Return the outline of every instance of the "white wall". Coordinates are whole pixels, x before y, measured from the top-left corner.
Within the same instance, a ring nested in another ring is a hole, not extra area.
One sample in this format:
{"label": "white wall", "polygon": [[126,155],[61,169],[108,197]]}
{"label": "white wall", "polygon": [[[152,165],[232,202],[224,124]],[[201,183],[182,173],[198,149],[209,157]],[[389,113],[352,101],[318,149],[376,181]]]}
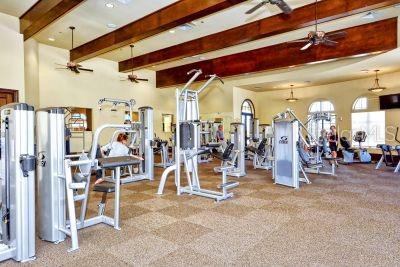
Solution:
{"label": "white wall", "polygon": [[25,100],[24,69],[24,51],[23,36],[19,32],[19,19],[2,13],[0,13],[0,37],[1,35],[0,44],[0,88],[18,90],[19,92],[19,101],[22,102]]}

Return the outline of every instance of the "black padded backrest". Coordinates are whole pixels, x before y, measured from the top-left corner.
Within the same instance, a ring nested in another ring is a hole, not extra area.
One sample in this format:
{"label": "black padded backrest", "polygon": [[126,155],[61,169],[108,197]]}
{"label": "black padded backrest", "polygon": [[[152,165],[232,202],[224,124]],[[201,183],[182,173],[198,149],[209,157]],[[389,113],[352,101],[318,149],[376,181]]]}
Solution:
{"label": "black padded backrest", "polygon": [[265,147],[268,140],[265,138],[261,141],[261,142],[258,147],[258,149],[257,149],[259,154],[263,154],[265,151]]}
{"label": "black padded backrest", "polygon": [[351,146],[350,142],[346,137],[342,137],[341,136],[340,141],[341,146],[345,149],[349,149]]}
{"label": "black padded backrest", "polygon": [[228,145],[224,151],[222,155],[222,158],[225,159],[229,158],[231,154],[234,147],[234,145],[235,144],[232,143],[228,144]]}

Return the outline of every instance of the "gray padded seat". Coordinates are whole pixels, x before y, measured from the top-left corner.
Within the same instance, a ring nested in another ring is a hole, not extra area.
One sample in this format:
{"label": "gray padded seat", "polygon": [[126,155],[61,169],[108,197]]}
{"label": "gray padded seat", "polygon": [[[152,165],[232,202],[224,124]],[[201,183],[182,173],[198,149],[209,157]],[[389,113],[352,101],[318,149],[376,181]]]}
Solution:
{"label": "gray padded seat", "polygon": [[93,187],[93,191],[98,192],[107,193],[111,193],[115,192],[115,188],[114,183],[104,182],[99,184]]}
{"label": "gray padded seat", "polygon": [[142,162],[141,161],[133,157],[129,156],[122,156],[120,157],[111,157],[98,159],[99,166],[102,168],[107,169],[112,169],[117,167],[121,167],[133,165],[138,165]]}

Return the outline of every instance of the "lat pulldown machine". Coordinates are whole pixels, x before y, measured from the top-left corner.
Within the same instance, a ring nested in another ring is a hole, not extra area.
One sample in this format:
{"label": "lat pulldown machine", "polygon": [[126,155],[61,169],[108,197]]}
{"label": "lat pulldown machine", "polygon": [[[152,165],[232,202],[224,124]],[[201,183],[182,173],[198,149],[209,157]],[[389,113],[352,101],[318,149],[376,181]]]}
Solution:
{"label": "lat pulldown machine", "polygon": [[0,110],[1,124],[1,156],[0,160],[1,204],[1,231],[0,254],[0,261],[11,259],[22,262],[35,259],[35,171],[36,160],[34,156],[34,107],[21,103],[14,103],[2,107]]}
{"label": "lat pulldown machine", "polygon": [[[227,199],[234,195],[227,190],[238,186],[238,182],[227,182],[227,171],[235,167],[229,166],[222,169],[222,184],[218,187],[223,190],[220,192],[202,189],[200,185],[200,181],[198,173],[198,156],[204,153],[210,153],[209,149],[203,150],[199,149],[200,145],[199,134],[200,129],[199,125],[200,121],[199,102],[198,96],[216,79],[223,81],[216,75],[210,75],[208,80],[198,91],[189,90],[190,85],[202,74],[202,70],[191,70],[188,75],[195,73],[182,90],[176,89],[176,111],[177,117],[176,126],[176,134],[175,163],[163,172],[158,190],[158,194],[162,195],[168,174],[173,171],[175,172],[175,184],[177,188],[177,194],[180,195],[184,193],[192,195],[196,195],[213,199],[219,201]],[[181,163],[183,163],[186,174],[188,186],[181,186]]]}

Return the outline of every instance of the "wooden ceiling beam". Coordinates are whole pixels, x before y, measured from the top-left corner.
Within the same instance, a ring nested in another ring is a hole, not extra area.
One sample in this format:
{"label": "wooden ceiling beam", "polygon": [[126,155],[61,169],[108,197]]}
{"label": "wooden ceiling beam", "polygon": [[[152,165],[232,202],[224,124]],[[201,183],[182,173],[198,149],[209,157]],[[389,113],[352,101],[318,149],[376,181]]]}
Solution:
{"label": "wooden ceiling beam", "polygon": [[86,0],[40,0],[20,17],[20,31],[24,36],[24,40],[29,39],[41,30],[62,16],[66,14]]}
{"label": "wooden ceiling beam", "polygon": [[181,0],[172,4],[131,23],[124,26],[114,31],[104,35],[94,40],[75,48],[70,51],[70,59],[77,62],[91,58],[122,47],[129,44],[139,41],[178,26],[192,21],[233,6],[246,0]]}
{"label": "wooden ceiling beam", "polygon": [[[181,59],[214,51],[256,40],[291,31],[309,26],[315,24],[315,8],[314,4],[311,4],[295,9],[290,15],[280,14],[253,22],[237,27],[190,41],[153,52],[136,57],[119,62],[119,71],[124,72]],[[389,6],[400,3],[400,0],[361,0],[357,1],[341,0],[326,0],[318,2],[318,18],[320,22],[326,22],[363,12]]]}
{"label": "wooden ceiling beam", "polygon": [[[305,51],[299,51],[304,43],[283,43],[262,48],[195,63],[158,71],[156,73],[156,83],[157,87],[166,87],[173,86],[185,83],[188,78],[186,73],[193,69],[202,69],[204,74],[216,74],[222,77],[229,77],[244,74],[255,73],[264,71],[303,65],[305,64],[323,61],[382,52],[388,51],[398,47],[397,23],[397,18],[394,18],[381,21],[345,29],[347,33],[346,37],[338,40],[339,43],[334,47],[329,47],[321,45],[312,47]],[[205,80],[204,75],[197,80]],[[383,37],[380,33],[384,33]]]}

